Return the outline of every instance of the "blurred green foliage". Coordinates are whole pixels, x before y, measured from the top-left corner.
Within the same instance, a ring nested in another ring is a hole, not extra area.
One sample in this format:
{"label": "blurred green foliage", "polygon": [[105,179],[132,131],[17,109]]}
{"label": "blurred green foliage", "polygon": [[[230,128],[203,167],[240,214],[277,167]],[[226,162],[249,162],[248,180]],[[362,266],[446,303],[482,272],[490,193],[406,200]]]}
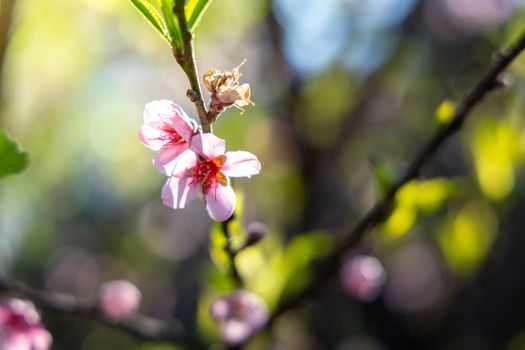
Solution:
{"label": "blurred green foliage", "polygon": [[0,130],[0,177],[21,172],[27,165],[28,161],[28,156],[27,152],[23,151],[4,131]]}

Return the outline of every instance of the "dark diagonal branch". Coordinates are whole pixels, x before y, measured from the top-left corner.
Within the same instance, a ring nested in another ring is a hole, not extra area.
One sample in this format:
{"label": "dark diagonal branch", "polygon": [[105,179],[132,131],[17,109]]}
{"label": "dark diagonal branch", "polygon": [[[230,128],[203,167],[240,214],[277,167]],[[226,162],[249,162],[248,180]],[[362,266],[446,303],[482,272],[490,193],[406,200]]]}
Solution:
{"label": "dark diagonal branch", "polygon": [[185,334],[183,325],[179,320],[173,319],[168,322],[143,315],[136,315],[133,317],[122,320],[115,320],[105,317],[99,310],[96,303],[92,300],[82,300],[72,295],[38,290],[17,281],[9,281],[1,279],[0,282],[0,290],[13,294],[17,296],[31,301],[38,307],[45,310],[92,320],[113,328],[126,332],[142,340],[163,341],[170,341],[192,346],[194,341],[189,336]]}
{"label": "dark diagonal branch", "polygon": [[486,95],[500,85],[500,75],[516,58],[525,48],[525,32],[518,41],[511,47],[509,51],[499,56],[497,61],[472,90],[468,94],[458,107],[451,122],[437,131],[434,135],[419,151],[402,176],[386,195],[384,199],[377,203],[355,226],[333,252],[318,264],[312,278],[302,291],[281,303],[272,316],[272,321],[282,313],[296,306],[307,298],[315,295],[326,286],[326,282],[339,270],[342,257],[351,249],[356,246],[368,231],[382,222],[387,215],[396,195],[400,188],[410,181],[418,177],[424,166],[430,161],[446,140],[460,130],[470,113],[477,104],[481,102]]}

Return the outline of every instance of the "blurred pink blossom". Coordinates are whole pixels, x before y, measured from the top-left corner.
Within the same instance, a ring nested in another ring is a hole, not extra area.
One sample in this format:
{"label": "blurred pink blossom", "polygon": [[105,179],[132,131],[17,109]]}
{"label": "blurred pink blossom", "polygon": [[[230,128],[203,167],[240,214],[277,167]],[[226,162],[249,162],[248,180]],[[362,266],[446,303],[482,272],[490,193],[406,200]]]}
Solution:
{"label": "blurred pink blossom", "polygon": [[345,290],[351,295],[362,301],[369,302],[377,298],[386,279],[386,273],[380,261],[373,256],[363,255],[360,255],[349,258],[344,264],[340,273],[340,280]]}
{"label": "blurred pink blossom", "polygon": [[157,168],[164,173],[164,165],[174,160],[182,153],[189,148],[189,143],[196,127],[194,122],[188,117],[181,107],[169,100],[160,100],[148,103],[145,107],[143,117],[144,123],[140,129],[139,135],[140,139],[145,146],[155,151],[159,151],[157,156],[154,161]]}
{"label": "blurred pink blossom", "polygon": [[136,313],[139,307],[141,298],[141,292],[135,285],[128,281],[124,280],[115,280],[103,284],[99,289],[97,299],[98,297],[98,306],[100,310],[106,317],[117,320],[128,317]]}
{"label": "blurred pink blossom", "polygon": [[221,323],[222,336],[227,343],[232,345],[236,345],[241,343],[247,339],[253,334],[264,327],[269,318],[269,311],[264,301],[254,293],[242,290],[238,290],[227,296],[222,297],[215,300],[210,309],[211,316],[217,321]]}
{"label": "blurred pink blossom", "polygon": [[175,209],[183,208],[197,196],[199,192],[202,192],[207,210],[212,219],[219,221],[225,221],[233,214],[236,204],[235,192],[230,185],[229,177],[249,177],[259,173],[261,166],[255,155],[245,151],[225,152],[225,141],[209,133],[194,135],[191,144],[191,149],[182,153],[176,161],[166,165],[166,172],[171,175],[163,188],[162,195],[164,204]]}
{"label": "blurred pink blossom", "polygon": [[503,22],[511,16],[513,11],[513,4],[512,0],[434,0],[426,2],[425,15],[427,21],[434,32],[443,39],[453,39],[456,37],[461,37],[473,35]]}
{"label": "blurred pink blossom", "polygon": [[30,302],[18,299],[10,299],[0,305],[0,348],[4,350],[45,350],[50,349],[52,341],[52,336],[44,327],[41,322],[40,317],[33,304]]}

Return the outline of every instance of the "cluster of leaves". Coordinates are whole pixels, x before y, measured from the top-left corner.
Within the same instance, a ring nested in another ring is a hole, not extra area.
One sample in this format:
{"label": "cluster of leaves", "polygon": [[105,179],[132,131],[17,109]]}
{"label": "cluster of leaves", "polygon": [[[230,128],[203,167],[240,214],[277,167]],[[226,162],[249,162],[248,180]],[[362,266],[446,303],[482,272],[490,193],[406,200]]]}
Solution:
{"label": "cluster of leaves", "polygon": [[[162,0],[158,1],[140,0],[130,0],[134,6],[144,17],[150,24],[161,36],[169,44],[179,48],[184,46],[181,30],[181,26],[176,15],[174,13],[175,0]],[[211,0],[186,0],[184,6],[188,30],[193,33],[205,11],[211,3]]]}

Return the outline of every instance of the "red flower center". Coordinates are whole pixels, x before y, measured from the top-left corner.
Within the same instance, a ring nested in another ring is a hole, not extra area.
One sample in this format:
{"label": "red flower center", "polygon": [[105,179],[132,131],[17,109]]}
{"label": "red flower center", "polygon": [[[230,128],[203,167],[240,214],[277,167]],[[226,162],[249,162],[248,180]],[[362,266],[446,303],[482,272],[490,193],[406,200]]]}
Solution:
{"label": "red flower center", "polygon": [[199,162],[195,167],[190,170],[191,178],[190,186],[201,185],[203,194],[205,197],[208,194],[211,188],[216,188],[219,183],[224,185],[227,184],[227,178],[219,171],[224,163],[226,156],[223,155],[211,160],[200,157]]}
{"label": "red flower center", "polygon": [[9,327],[13,330],[20,331],[24,331],[30,327],[28,323],[24,317],[15,313],[11,313],[7,323]]}
{"label": "red flower center", "polygon": [[186,142],[174,129],[169,127],[165,127],[162,132],[157,139],[163,141],[167,143],[175,143]]}

